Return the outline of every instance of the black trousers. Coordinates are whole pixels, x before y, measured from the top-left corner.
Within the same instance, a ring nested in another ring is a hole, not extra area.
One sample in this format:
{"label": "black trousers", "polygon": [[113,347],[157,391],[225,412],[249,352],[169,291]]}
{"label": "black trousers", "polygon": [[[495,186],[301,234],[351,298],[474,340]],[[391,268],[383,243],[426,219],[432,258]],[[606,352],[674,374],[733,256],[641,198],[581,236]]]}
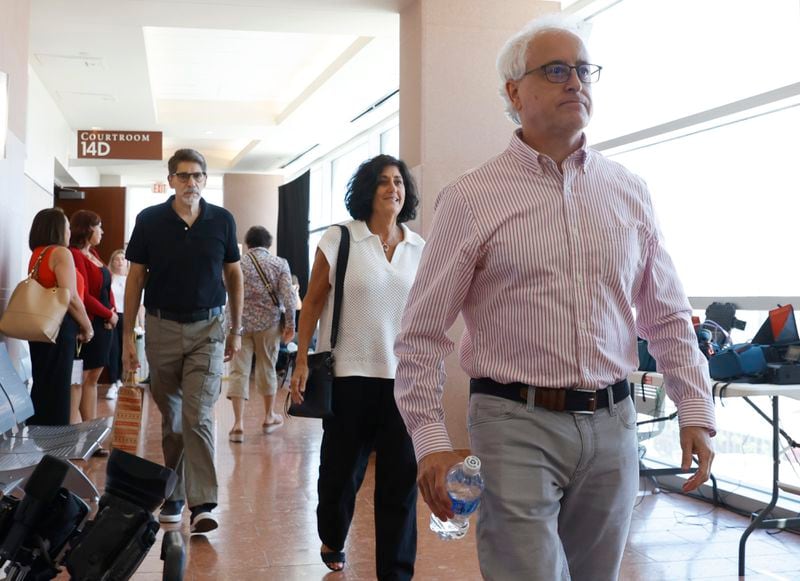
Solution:
{"label": "black trousers", "polygon": [[394,380],[388,379],[358,377],[344,377],[334,379],[333,396],[334,418],[323,420],[323,434],[318,485],[319,504],[317,508],[318,530],[321,541],[335,552],[343,549],[354,511],[356,495],[363,481],[371,450],[376,451],[374,506],[377,578],[381,580],[407,580],[413,577],[417,539],[416,514],[417,489],[416,485],[417,467],[412,443],[394,400]]}
{"label": "black trousers", "polygon": [[31,398],[35,414],[26,421],[27,425],[69,425],[70,421],[71,374],[76,352],[78,325],[68,312],[62,322],[56,343],[29,342],[32,370],[33,385],[31,391]]}

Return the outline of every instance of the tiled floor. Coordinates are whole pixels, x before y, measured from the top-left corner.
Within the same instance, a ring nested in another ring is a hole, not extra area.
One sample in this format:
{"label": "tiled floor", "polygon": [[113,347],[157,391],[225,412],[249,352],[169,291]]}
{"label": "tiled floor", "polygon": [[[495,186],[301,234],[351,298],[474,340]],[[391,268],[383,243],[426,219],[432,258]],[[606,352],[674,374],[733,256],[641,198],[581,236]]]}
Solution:
{"label": "tiled floor", "polygon": [[[180,527],[187,543],[187,581],[223,580],[304,580],[325,579],[329,581],[375,579],[372,505],[373,481],[369,473],[361,491],[347,549],[347,567],[343,573],[331,574],[320,561],[315,521],[316,480],[321,429],[319,420],[288,419],[283,428],[269,435],[260,434],[261,407],[257,401],[248,406],[244,444],[231,444],[226,436],[233,420],[229,402],[222,398],[217,407],[217,463],[220,486],[219,529],[205,536],[188,537],[188,515]],[[642,496],[634,514],[631,535],[623,564],[621,580],[737,579],[738,540],[748,521],[742,517],[678,495],[662,493]],[[416,578],[427,581],[480,579],[473,533],[458,542],[442,542],[427,530],[428,510],[420,500],[418,510],[419,540]],[[747,543],[747,579],[800,580],[800,536],[784,533],[772,536],[765,531],[756,531]],[[147,437],[146,458],[160,462],[160,415],[151,401]],[[134,578],[141,581],[160,581],[162,567],[158,549],[162,535]],[[86,470],[100,487],[104,480],[105,460],[92,459]],[[111,407],[101,399],[100,413],[112,413]]]}

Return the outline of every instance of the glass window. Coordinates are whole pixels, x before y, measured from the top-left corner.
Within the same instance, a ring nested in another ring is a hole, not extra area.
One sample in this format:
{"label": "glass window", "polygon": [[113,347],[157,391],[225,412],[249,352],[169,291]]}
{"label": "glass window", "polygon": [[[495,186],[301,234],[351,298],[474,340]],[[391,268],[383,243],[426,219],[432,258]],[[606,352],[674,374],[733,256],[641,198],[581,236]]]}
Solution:
{"label": "glass window", "polygon": [[309,228],[313,230],[326,224],[329,223],[330,213],[325,211],[325,205],[323,199],[324,194],[322,176],[322,169],[319,165],[310,170],[309,183]]}
{"label": "glass window", "polygon": [[797,270],[789,266],[800,214],[800,194],[796,181],[790,179],[796,156],[796,135],[789,127],[800,128],[800,106],[613,156],[615,160],[645,178],[652,194],[667,244],[689,296],[796,296],[799,290]]}
{"label": "glass window", "polygon": [[331,223],[337,223],[351,219],[344,202],[348,182],[360,165],[370,157],[368,144],[366,141],[357,145],[352,149],[335,159],[331,163],[331,198],[332,202]]}
{"label": "glass window", "polygon": [[[740,397],[731,397],[724,400],[724,407],[718,405],[716,409],[717,434],[714,438],[715,456],[711,471],[718,478],[743,489],[737,492],[746,495],[746,488],[772,491],[772,428]],[[681,451],[679,444],[679,428],[677,419],[667,423],[664,432],[656,437],[642,442],[646,450],[646,459],[674,466],[680,465]],[[781,454],[780,481],[800,487],[800,452],[786,448]],[[800,402],[783,396],[780,400],[780,418],[782,427],[794,435],[791,427],[800,425]],[[754,403],[771,418],[771,402],[769,397],[751,397]],[[671,401],[667,400],[665,413],[672,413],[676,409]],[[783,439],[779,445],[785,446]]]}
{"label": "glass window", "polygon": [[[798,296],[798,279],[791,255],[800,214],[800,195],[794,174],[795,140],[800,118],[796,87],[790,90],[790,98],[737,112],[736,119],[709,110],[799,83],[800,73],[800,3],[795,0],[765,0],[759,3],[741,3],[724,0],[620,0],[591,18],[591,60],[603,66],[601,81],[593,87],[595,115],[586,133],[593,144],[651,129],[647,138],[636,142],[632,136],[607,154],[647,180],[667,245],[689,296]],[[771,489],[771,427],[738,397],[716,406],[718,427],[714,473],[721,480],[763,489]],[[665,434],[646,442],[647,456],[675,466],[680,460],[677,422],[669,422]],[[800,458],[795,450],[781,453],[781,480],[797,485],[800,480]],[[736,315],[748,323],[746,330],[733,333],[736,343],[751,339],[766,318],[766,312],[741,311]],[[800,402],[781,397],[781,424],[787,426],[800,425]],[[658,134],[654,127],[694,115],[698,121],[678,134]],[[754,398],[768,412],[768,398]]]}
{"label": "glass window", "polygon": [[600,142],[797,82],[800,76],[800,3],[795,0],[767,0],[757,3],[734,3],[729,0],[623,0],[591,19],[590,53],[593,61],[603,66],[600,80],[593,88],[595,115],[587,133],[591,142]]}
{"label": "glass window", "polygon": [[143,187],[130,186],[126,188],[126,213],[125,236],[126,245],[129,240],[133,230],[137,216],[143,210],[151,206],[163,203],[174,193],[168,187],[166,193],[153,193],[151,188]]}
{"label": "glass window", "polygon": [[399,159],[399,125],[395,125],[380,134],[380,149],[382,154],[390,155]]}

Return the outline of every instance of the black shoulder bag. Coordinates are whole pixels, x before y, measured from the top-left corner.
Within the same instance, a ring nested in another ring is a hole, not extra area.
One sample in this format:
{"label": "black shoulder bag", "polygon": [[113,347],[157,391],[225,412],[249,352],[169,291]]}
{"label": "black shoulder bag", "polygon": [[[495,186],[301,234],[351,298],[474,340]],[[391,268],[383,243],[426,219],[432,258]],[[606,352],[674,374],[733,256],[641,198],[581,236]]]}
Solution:
{"label": "black shoulder bag", "polygon": [[293,416],[325,419],[333,416],[332,405],[332,398],[334,359],[334,351],[337,340],[343,290],[344,280],[349,254],[349,232],[347,227],[339,225],[342,236],[338,251],[334,292],[334,302],[331,326],[330,351],[320,352],[308,355],[308,376],[306,382],[303,403],[297,404],[291,401],[291,395],[287,396],[287,414]]}

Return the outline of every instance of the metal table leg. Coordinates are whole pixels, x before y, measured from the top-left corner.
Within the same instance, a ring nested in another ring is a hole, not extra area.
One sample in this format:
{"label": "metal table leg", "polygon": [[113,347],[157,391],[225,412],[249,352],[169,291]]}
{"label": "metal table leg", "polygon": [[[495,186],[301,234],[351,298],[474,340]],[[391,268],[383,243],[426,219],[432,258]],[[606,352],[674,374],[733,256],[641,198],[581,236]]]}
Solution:
{"label": "metal table leg", "polygon": [[[800,527],[800,517],[780,519],[766,519],[775,506],[779,497],[779,467],[780,461],[779,456],[780,452],[779,447],[780,430],[779,425],[779,395],[770,396],[772,400],[772,412],[773,443],[772,447],[773,459],[773,483],[772,496],[768,505],[758,512],[753,520],[741,536],[739,546],[739,556],[738,575],[742,578],[745,574],[745,548],[748,537],[756,528],[783,529]],[[748,398],[743,398],[752,404]]]}

